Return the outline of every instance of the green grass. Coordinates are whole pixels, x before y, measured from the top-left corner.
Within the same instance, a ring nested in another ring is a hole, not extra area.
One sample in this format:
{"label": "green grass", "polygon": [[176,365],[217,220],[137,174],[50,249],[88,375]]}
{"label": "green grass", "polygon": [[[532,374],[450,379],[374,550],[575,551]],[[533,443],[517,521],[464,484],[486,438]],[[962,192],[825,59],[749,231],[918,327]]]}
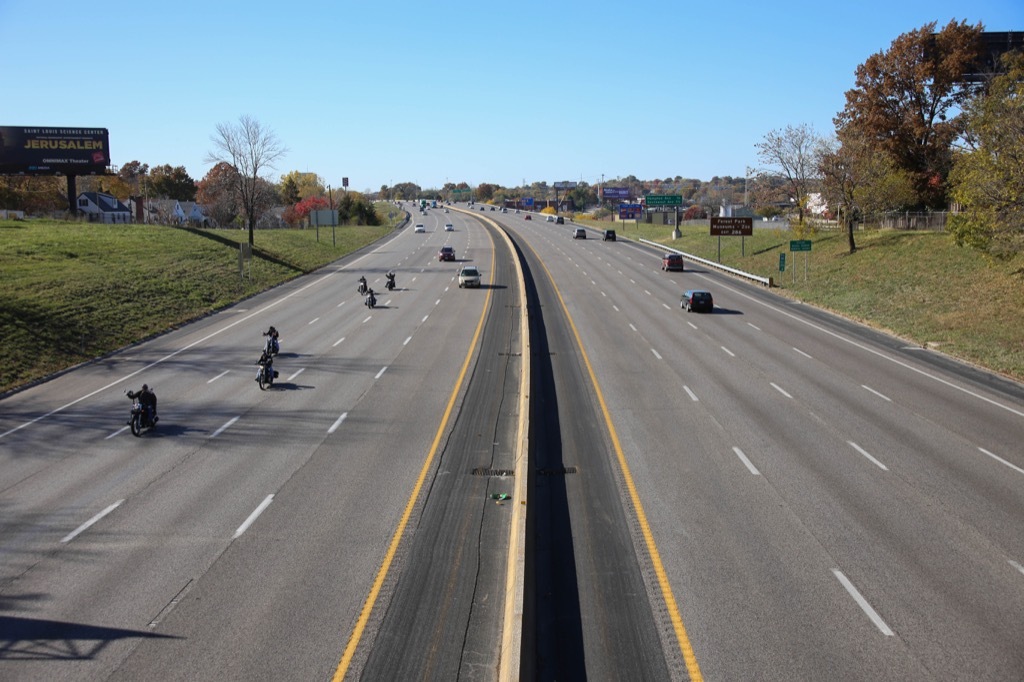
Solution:
{"label": "green grass", "polygon": [[1,393],[186,322],[322,266],[386,235],[394,226],[336,228],[336,246],[330,228],[321,228],[318,242],[315,230],[257,230],[249,278],[239,277],[239,242],[247,243],[247,230],[200,230],[151,225],[109,225],[33,220],[29,221],[0,221],[0,331],[5,342],[5,356],[0,368]]}
{"label": "green grass", "polygon": [[[991,263],[975,250],[957,247],[944,232],[868,231],[856,232],[857,253],[849,255],[846,234],[833,231],[795,235],[788,230],[758,227],[751,238],[721,237],[721,262],[726,265],[773,279],[781,294],[811,303],[1011,377],[1024,381],[1024,255],[1009,262]],[[713,261],[718,261],[718,237],[711,237],[707,226],[683,226],[681,239],[671,239],[672,227],[615,223],[615,228],[623,237],[643,237]],[[810,238],[814,244],[811,253],[789,253],[790,239]],[[779,273],[779,253],[786,253],[786,273]],[[612,223],[584,221],[597,228],[609,227]],[[807,280],[803,278],[805,255],[807,259]]]}

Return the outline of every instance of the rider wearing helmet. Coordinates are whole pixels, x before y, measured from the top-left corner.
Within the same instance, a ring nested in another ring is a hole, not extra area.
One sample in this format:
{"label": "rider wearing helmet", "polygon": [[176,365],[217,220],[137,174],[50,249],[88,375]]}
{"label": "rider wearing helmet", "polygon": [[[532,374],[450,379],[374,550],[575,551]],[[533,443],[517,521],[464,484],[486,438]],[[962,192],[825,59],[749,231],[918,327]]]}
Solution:
{"label": "rider wearing helmet", "polygon": [[157,398],[154,391],[149,388],[144,382],[140,391],[134,392],[130,390],[126,393],[129,399],[138,399],[143,408],[148,414],[151,423],[155,424],[158,420],[157,411]]}

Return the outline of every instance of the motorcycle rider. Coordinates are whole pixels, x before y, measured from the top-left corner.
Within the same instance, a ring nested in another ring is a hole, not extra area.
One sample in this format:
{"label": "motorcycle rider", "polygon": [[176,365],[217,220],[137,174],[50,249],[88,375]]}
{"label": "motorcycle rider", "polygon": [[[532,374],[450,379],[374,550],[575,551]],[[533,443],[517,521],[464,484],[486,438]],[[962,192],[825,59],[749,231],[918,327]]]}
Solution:
{"label": "motorcycle rider", "polygon": [[366,294],[368,288],[367,281],[365,276],[360,276],[359,280],[358,291],[361,294]]}
{"label": "motorcycle rider", "polygon": [[387,290],[394,290],[395,286],[395,275],[394,271],[389,271],[386,275],[387,280],[386,285]]}
{"label": "motorcycle rider", "polygon": [[279,334],[275,327],[271,325],[267,331],[263,332],[263,336],[269,337],[273,351],[273,354],[277,354],[279,351]]}
{"label": "motorcycle rider", "polygon": [[376,304],[376,299],[375,294],[372,288],[367,290],[365,301],[368,307],[373,308]]}
{"label": "motorcycle rider", "polygon": [[[268,381],[268,383],[273,381],[275,371],[273,367],[273,354],[264,350],[256,364],[264,367],[264,376]],[[258,377],[254,380],[259,381]]]}
{"label": "motorcycle rider", "polygon": [[154,391],[149,388],[144,382],[140,391],[134,392],[130,390],[126,391],[128,398],[133,400],[138,399],[143,410],[144,424],[148,418],[148,423],[152,424],[156,424],[158,420],[157,411],[157,398]]}

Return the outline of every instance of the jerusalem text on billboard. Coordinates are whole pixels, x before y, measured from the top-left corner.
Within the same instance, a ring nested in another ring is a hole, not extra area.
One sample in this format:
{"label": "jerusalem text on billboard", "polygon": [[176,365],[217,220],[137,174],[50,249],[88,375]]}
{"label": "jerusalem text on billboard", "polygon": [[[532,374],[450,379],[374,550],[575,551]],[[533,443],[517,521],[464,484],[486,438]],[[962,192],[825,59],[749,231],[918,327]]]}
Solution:
{"label": "jerusalem text on billboard", "polygon": [[0,174],[28,174],[41,175],[60,174],[77,175],[106,173],[110,161],[108,129],[103,128],[33,127],[0,126]]}

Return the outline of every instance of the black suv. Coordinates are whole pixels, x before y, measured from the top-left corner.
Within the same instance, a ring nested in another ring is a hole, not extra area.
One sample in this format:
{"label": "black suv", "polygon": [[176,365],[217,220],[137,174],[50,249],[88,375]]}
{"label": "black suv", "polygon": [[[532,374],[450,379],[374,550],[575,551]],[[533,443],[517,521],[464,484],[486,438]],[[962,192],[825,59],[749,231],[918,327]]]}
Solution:
{"label": "black suv", "polygon": [[687,290],[682,295],[680,303],[680,307],[688,312],[694,311],[701,312],[713,312],[713,298],[710,292],[702,290]]}
{"label": "black suv", "polygon": [[557,216],[555,222],[557,224],[564,224],[564,217],[561,216]]}
{"label": "black suv", "polygon": [[615,230],[610,229],[606,229],[603,234],[603,241],[616,241],[616,234]]}

